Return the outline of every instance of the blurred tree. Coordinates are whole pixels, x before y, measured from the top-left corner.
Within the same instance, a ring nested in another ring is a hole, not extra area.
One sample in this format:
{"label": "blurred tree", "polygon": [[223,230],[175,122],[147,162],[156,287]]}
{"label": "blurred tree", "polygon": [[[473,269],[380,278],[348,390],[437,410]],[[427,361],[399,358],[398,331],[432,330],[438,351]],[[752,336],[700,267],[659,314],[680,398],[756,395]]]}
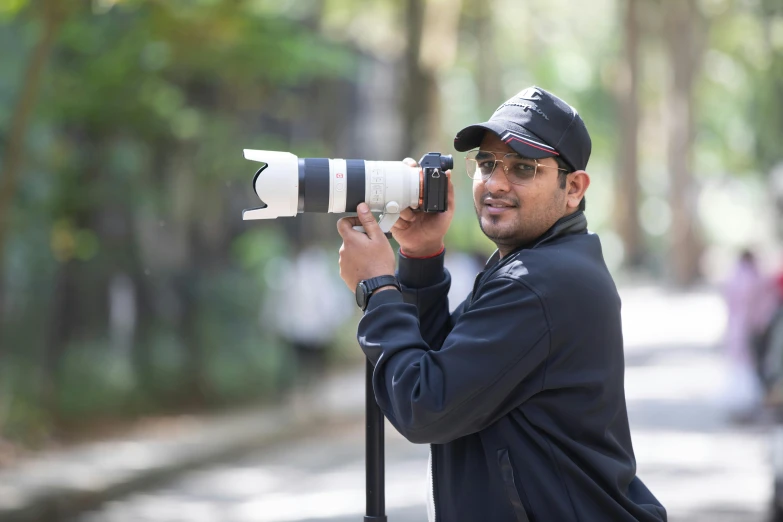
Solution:
{"label": "blurred tree", "polygon": [[482,115],[487,113],[487,118],[503,101],[502,76],[502,69],[496,47],[496,28],[493,17],[495,0],[470,0],[465,6],[463,19],[465,28],[475,35],[477,47],[476,70],[475,76],[477,85],[479,109]]}
{"label": "blurred tree", "polygon": [[405,157],[420,147],[429,133],[427,126],[430,121],[426,116],[428,111],[437,110],[433,105],[436,82],[432,72],[423,67],[421,56],[422,42],[425,30],[425,0],[406,0],[405,7],[405,31],[407,44],[404,57],[405,83],[403,88],[402,107],[404,126],[402,149],[399,156]]}
{"label": "blurred tree", "polygon": [[766,60],[761,60],[754,71],[753,80],[755,96],[751,111],[752,118],[757,124],[756,152],[760,168],[767,173],[773,168],[783,163],[783,151],[781,147],[781,138],[783,134],[783,3],[779,0],[761,0],[758,5],[758,17],[762,25]]}
{"label": "blurred tree", "polygon": [[693,178],[694,113],[694,84],[701,60],[703,41],[698,9],[695,0],[665,0],[661,3],[664,10],[664,38],[667,48],[671,74],[669,79],[668,92],[664,99],[667,122],[667,163],[671,179],[669,196],[672,214],[670,253],[672,276],[675,283],[682,286],[693,284],[700,276],[700,260],[702,249],[698,228],[697,187]]}
{"label": "blurred tree", "polygon": [[[241,221],[241,209],[254,203],[250,183],[253,167],[242,159],[242,147],[287,150],[294,142],[300,153],[321,154],[325,144],[340,133],[330,132],[333,127],[348,129],[356,115],[351,88],[356,50],[323,37],[315,27],[319,12],[282,12],[272,3],[222,1],[210,2],[129,0],[125,2],[75,2],[55,41],[54,31],[40,33],[46,48],[54,48],[52,68],[37,110],[31,109],[36,83],[28,79],[14,108],[36,124],[28,154],[11,146],[20,184],[13,199],[3,169],[4,199],[20,215],[19,226],[6,230],[14,263],[5,271],[15,284],[1,299],[14,304],[14,321],[1,318],[0,341],[25,368],[14,375],[9,408],[0,404],[0,429],[30,416],[21,406],[41,408],[48,415],[64,410],[98,414],[216,404],[226,396],[225,383],[253,398],[268,388],[255,381],[265,376],[246,371],[244,384],[216,373],[215,364],[232,354],[241,359],[252,339],[260,339],[255,351],[262,355],[275,348],[257,327],[264,277],[237,287],[207,283],[240,276],[231,244],[253,229]],[[72,378],[73,360],[105,361],[110,350],[113,371],[90,373],[91,382]],[[4,12],[10,25],[0,25],[1,35],[39,23],[24,13],[39,13],[31,6],[18,14]],[[107,388],[117,389],[127,366],[133,368],[125,394],[109,394]],[[269,358],[256,357],[257,371],[274,372]],[[73,385],[94,389],[93,396],[65,388]],[[281,230],[277,223],[253,222],[254,227]],[[18,241],[24,230],[28,238],[42,236],[42,242]],[[40,71],[41,64],[33,59],[27,71]],[[116,343],[118,328],[129,341]],[[36,158],[22,167],[20,157]],[[101,391],[112,401],[96,400]],[[39,42],[31,56],[41,56]],[[14,367],[5,359],[1,371]]]}
{"label": "blurred tree", "polygon": [[639,76],[639,52],[640,26],[638,18],[638,5],[641,0],[624,0],[623,5],[624,50],[616,88],[619,108],[620,129],[617,149],[618,155],[618,189],[615,194],[615,220],[624,249],[624,263],[627,267],[637,269],[642,267],[645,259],[644,240],[640,224],[639,209],[640,192],[638,174],[638,144],[639,110],[638,90]]}
{"label": "blurred tree", "polygon": [[421,150],[427,151],[440,149],[441,137],[440,129],[442,116],[441,107],[439,76],[453,64],[456,54],[461,6],[461,0],[407,0],[405,6],[405,28],[407,44],[404,57],[405,83],[403,91],[402,110],[404,117],[404,136],[401,153],[403,157]]}
{"label": "blurred tree", "polygon": [[769,184],[775,203],[777,240],[779,244],[783,244],[783,149],[781,145],[783,134],[783,3],[778,0],[762,0],[759,5],[759,17],[763,26],[763,41],[768,60],[760,62],[753,76],[754,91],[757,95],[751,108],[751,117],[757,124],[755,153],[761,170],[769,176]]}
{"label": "blurred tree", "polygon": [[5,272],[5,248],[10,226],[11,204],[17,191],[18,179],[22,170],[25,147],[25,139],[42,81],[43,70],[55,43],[57,34],[68,13],[70,1],[65,0],[31,0],[28,7],[28,1],[13,2],[13,8],[28,13],[40,27],[38,39],[32,51],[21,82],[18,88],[18,100],[14,106],[9,129],[7,133],[0,170],[0,322],[4,316],[3,312]]}

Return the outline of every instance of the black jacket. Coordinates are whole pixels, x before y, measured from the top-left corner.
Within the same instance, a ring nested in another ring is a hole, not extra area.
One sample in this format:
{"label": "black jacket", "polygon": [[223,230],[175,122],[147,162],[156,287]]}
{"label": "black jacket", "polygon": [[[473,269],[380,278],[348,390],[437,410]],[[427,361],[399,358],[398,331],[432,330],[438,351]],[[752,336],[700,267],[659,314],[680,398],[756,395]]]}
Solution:
{"label": "black jacket", "polygon": [[373,382],[377,402],[393,426],[412,443],[430,443],[435,512],[438,522],[528,522],[666,521],[666,511],[637,477],[624,397],[624,362],[619,295],[605,265],[598,236],[589,233],[582,211],[559,220],[544,236],[498,260],[497,252],[477,277],[471,295],[450,315],[447,298],[451,278],[443,264],[443,256],[421,260],[400,258],[398,275],[404,292],[384,291],[372,296],[358,330],[359,344],[375,367]]}

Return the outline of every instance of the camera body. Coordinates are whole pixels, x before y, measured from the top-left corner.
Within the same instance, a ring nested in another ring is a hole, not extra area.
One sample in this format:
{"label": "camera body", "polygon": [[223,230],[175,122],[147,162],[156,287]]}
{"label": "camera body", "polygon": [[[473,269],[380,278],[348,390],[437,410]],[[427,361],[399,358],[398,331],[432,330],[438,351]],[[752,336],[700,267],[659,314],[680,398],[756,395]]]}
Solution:
{"label": "camera body", "polygon": [[424,155],[419,162],[422,172],[423,185],[420,191],[421,197],[421,210],[425,212],[443,212],[447,210],[448,178],[445,171],[453,168],[453,158],[449,155],[442,155],[436,152],[431,152]]}

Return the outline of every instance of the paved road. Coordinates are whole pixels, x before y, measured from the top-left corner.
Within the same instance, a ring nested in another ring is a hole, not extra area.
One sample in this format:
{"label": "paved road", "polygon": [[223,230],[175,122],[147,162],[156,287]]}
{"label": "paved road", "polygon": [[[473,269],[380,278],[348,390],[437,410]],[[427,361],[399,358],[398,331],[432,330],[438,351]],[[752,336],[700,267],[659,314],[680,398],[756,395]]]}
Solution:
{"label": "paved road", "polygon": [[[714,294],[667,295],[656,289],[639,289],[623,291],[626,350],[626,391],[639,475],[668,508],[672,522],[760,522],[772,487],[767,449],[768,435],[763,427],[737,427],[726,423],[717,402],[722,382],[722,361],[717,350],[724,318],[721,303]],[[345,522],[362,520],[364,504],[363,430],[359,424],[330,427],[286,444],[268,448],[231,463],[191,473],[157,489],[133,495],[102,507],[99,511],[82,515],[75,522],[214,522]],[[387,511],[390,522],[417,522],[426,520],[425,504],[427,447],[409,444],[387,426]]]}
{"label": "paved road", "polygon": [[718,400],[723,392],[725,368],[719,349],[725,322],[725,313],[721,301],[712,293],[677,295],[665,295],[655,288],[623,292],[624,335],[626,340],[626,396],[639,475],[666,507],[672,522],[761,522],[772,491],[772,473],[769,461],[769,428],[758,426],[728,425]]}
{"label": "paved road", "polygon": [[[343,522],[362,520],[365,505],[364,478],[364,436],[362,423],[355,423],[347,426],[327,427],[320,433],[305,437],[292,443],[269,448],[235,462],[191,473],[158,490],[136,494],[126,499],[110,503],[97,513],[87,514],[77,520],[81,522],[175,522],[295,522],[316,521]],[[412,522],[425,520],[427,445],[412,445],[387,427],[386,511],[391,521]]]}

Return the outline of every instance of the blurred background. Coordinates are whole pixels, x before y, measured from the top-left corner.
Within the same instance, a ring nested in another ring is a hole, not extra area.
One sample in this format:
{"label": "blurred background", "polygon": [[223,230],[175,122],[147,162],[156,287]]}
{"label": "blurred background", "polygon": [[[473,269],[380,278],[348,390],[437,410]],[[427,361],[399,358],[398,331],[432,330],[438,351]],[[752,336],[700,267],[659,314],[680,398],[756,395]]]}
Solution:
{"label": "blurred background", "polygon": [[[769,304],[766,325],[749,324],[747,308],[774,292],[774,278],[783,271],[783,3],[779,0],[599,0],[538,2],[499,0],[0,0],[0,467],[15,469],[43,453],[124,436],[222,412],[283,405],[298,393],[353,368],[362,400],[362,356],[355,339],[358,310],[338,274],[336,215],[311,214],[271,221],[241,221],[242,209],[258,206],[251,183],[257,166],[243,159],[243,148],[289,151],[299,156],[393,160],[434,151],[455,155],[456,214],[447,239],[447,265],[454,275],[452,308],[470,291],[473,278],[494,248],[476,225],[469,180],[451,140],[464,125],[486,120],[504,100],[534,83],[553,92],[578,109],[593,138],[587,213],[590,229],[601,236],[607,264],[639,317],[626,323],[626,337],[652,350],[642,366],[662,353],[682,355],[681,346],[701,346],[683,377],[685,397],[693,382],[706,383],[702,398],[719,397],[717,361],[732,360],[725,328],[739,312],[738,352],[751,354],[758,385],[767,385],[750,407],[709,418],[704,433],[753,433],[719,451],[768,442],[756,417],[778,377],[761,368],[770,348],[758,348],[757,336],[768,333],[776,305]],[[736,520],[745,520],[768,504],[773,477],[766,454],[759,448],[758,467],[747,472],[760,483]],[[681,439],[644,439],[639,454],[654,455],[683,447]],[[664,401],[632,418],[655,425],[680,407]],[[645,335],[667,330],[677,311],[680,324],[667,339],[644,345]],[[751,264],[737,264],[742,249],[753,251]],[[664,367],[649,386],[672,377]]]}

